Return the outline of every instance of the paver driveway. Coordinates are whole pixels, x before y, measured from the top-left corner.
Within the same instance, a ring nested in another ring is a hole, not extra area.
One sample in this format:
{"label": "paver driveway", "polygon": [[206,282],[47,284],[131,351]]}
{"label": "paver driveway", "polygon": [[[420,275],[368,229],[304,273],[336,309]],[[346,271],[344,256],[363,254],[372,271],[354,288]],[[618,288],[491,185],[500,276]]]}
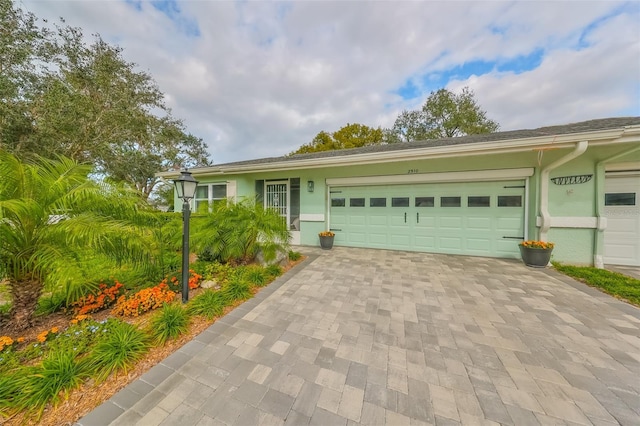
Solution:
{"label": "paver driveway", "polygon": [[326,252],[311,249],[311,258],[248,301],[81,420],[82,425],[110,424],[229,425],[275,424],[307,425],[386,424],[512,424],[516,425],[559,424],[640,424],[640,311],[552,271],[527,268],[518,261],[361,249],[336,248]]}

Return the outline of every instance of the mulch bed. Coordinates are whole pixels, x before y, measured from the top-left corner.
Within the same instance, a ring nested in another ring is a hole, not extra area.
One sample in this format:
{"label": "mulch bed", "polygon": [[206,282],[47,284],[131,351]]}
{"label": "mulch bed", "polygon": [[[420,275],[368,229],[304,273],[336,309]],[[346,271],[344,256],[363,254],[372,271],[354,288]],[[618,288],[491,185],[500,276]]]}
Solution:
{"label": "mulch bed", "polygon": [[[23,413],[19,413],[7,419],[0,419],[0,424],[9,426],[28,425],[41,425],[50,426],[71,425],[139,377],[154,366],[205,330],[220,317],[209,320],[203,317],[193,317],[188,332],[160,347],[153,347],[147,352],[146,356],[131,369],[126,372],[111,376],[97,386],[92,380],[87,382],[70,393],[69,398],[55,407],[51,406],[46,408],[41,418],[37,421]],[[69,317],[61,312],[44,317],[39,323],[21,335],[32,341],[41,332],[55,326],[65,329],[69,323]],[[144,326],[154,312],[150,311],[136,318],[124,318],[129,322]],[[91,314],[93,319],[100,321],[109,317],[111,309]],[[226,308],[221,316],[225,315],[244,302],[240,301]],[[283,268],[283,273],[302,261],[304,257],[294,262],[291,262]],[[190,299],[198,295],[203,289],[190,290]],[[261,290],[254,288],[254,294]],[[175,298],[180,299],[179,293]]]}

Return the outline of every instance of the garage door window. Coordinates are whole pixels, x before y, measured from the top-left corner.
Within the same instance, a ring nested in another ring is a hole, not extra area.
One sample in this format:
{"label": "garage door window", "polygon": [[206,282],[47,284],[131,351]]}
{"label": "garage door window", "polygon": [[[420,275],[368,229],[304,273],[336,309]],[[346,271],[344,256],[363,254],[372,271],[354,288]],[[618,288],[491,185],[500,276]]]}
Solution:
{"label": "garage door window", "polygon": [[393,197],[392,200],[392,207],[409,207],[409,197]]}
{"label": "garage door window", "polygon": [[636,206],[636,193],[605,193],[605,206]]}
{"label": "garage door window", "polygon": [[416,197],[415,200],[415,207],[434,207],[434,197]]}
{"label": "garage door window", "polygon": [[350,207],[364,207],[365,205],[365,198],[350,198]]}
{"label": "garage door window", "polygon": [[386,207],[386,198],[370,198],[370,207]]}
{"label": "garage door window", "polygon": [[498,207],[522,207],[522,196],[498,196]]}
{"label": "garage door window", "polygon": [[469,196],[468,199],[468,207],[490,207],[490,196]]}
{"label": "garage door window", "polygon": [[441,207],[460,207],[461,205],[461,197],[441,197]]}
{"label": "garage door window", "polygon": [[334,207],[345,207],[345,198],[332,198],[331,201],[331,206]]}

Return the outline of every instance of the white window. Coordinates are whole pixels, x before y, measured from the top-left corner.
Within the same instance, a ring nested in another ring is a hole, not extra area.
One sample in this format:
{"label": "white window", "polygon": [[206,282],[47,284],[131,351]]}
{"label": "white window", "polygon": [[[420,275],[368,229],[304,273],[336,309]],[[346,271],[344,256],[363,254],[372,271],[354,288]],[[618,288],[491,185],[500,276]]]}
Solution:
{"label": "white window", "polygon": [[194,210],[197,212],[203,212],[212,211],[212,206],[227,199],[227,183],[212,183],[208,184],[198,185],[196,191],[194,202]]}

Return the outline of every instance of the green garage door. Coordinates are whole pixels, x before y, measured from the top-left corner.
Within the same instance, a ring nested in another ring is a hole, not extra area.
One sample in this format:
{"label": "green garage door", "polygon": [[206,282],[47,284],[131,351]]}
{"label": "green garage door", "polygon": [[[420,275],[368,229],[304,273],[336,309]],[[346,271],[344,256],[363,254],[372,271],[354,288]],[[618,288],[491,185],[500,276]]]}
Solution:
{"label": "green garage door", "polygon": [[447,183],[400,185],[331,187],[330,228],[336,232],[335,245],[378,248],[497,257],[519,257],[517,243],[522,240],[524,233],[524,180],[516,181]]}

